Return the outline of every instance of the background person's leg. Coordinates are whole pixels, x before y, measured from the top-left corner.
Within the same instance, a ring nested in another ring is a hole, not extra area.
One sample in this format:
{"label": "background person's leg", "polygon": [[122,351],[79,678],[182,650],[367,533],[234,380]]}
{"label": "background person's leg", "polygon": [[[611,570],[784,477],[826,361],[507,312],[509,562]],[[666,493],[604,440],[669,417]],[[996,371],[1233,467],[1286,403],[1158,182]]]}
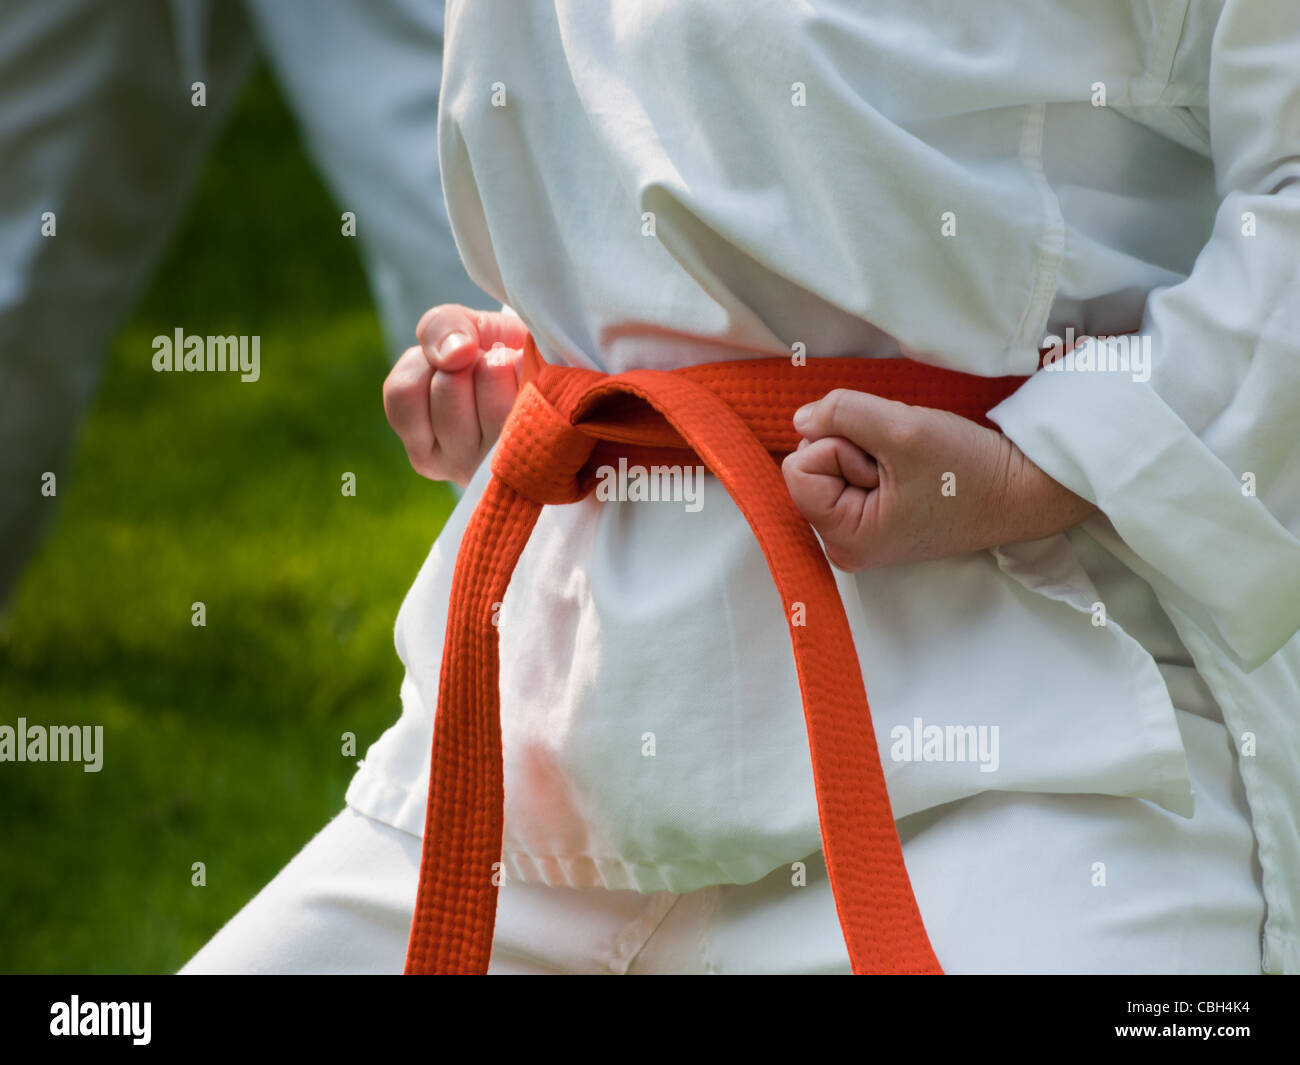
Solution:
{"label": "background person's leg", "polygon": [[[62,474],[83,413],[94,394],[111,337],[130,310],[162,252],[194,184],[199,163],[251,66],[252,41],[239,6],[198,0],[44,0],[0,8],[0,340],[0,610],[7,601],[59,498],[41,494],[44,473]],[[199,79],[206,84],[206,107],[191,104],[191,84]]]}
{"label": "background person's leg", "polygon": [[[391,362],[414,343],[415,326],[425,310],[439,303],[460,303],[485,309],[497,307],[467,276],[452,236],[444,205],[437,150],[437,119],[442,67],[443,1],[437,0],[248,0],[248,7],[267,58],[304,135],[305,144],[341,209],[356,214],[356,234],[388,343]],[[342,220],[332,222],[341,233]]]}

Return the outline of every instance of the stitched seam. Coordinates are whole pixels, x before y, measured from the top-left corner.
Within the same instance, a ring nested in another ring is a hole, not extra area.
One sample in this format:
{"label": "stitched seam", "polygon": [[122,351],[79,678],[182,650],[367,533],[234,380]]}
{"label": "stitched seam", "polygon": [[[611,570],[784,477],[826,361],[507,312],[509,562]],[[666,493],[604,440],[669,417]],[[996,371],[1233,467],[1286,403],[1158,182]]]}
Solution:
{"label": "stitched seam", "polygon": [[1181,14],[1172,6],[1165,9],[1161,20],[1162,24],[1157,32],[1160,45],[1152,60],[1153,72],[1144,73],[1143,82],[1150,82],[1153,92],[1151,103],[1160,103],[1172,84],[1173,68],[1185,29],[1190,7],[1190,0],[1183,0]]}
{"label": "stitched seam", "polygon": [[[615,948],[616,956],[628,952],[621,964],[620,975],[627,975],[631,967],[640,956],[649,942],[684,896],[677,894],[659,893],[654,896],[645,913],[627,925],[617,938]],[[657,917],[653,915],[656,907],[664,901],[668,903]],[[627,950],[635,942],[635,949]]]}
{"label": "stitched seam", "polygon": [[1143,63],[1143,72],[1134,86],[1134,104],[1145,105],[1160,103],[1174,76],[1174,60],[1178,58],[1178,47],[1183,38],[1183,28],[1187,22],[1187,12],[1192,0],[1183,0],[1182,13],[1172,4],[1162,10],[1156,26],[1156,47],[1148,61]]}
{"label": "stitched seam", "polygon": [[1043,142],[1046,112],[1045,104],[1027,106],[1018,153],[1020,161],[1030,173],[1039,194],[1040,207],[1044,216],[1043,245],[1030,298],[1013,341],[1016,347],[1031,345],[1037,350],[1057,286],[1057,279],[1064,255],[1065,229],[1058,200],[1045,175],[1043,164]]}

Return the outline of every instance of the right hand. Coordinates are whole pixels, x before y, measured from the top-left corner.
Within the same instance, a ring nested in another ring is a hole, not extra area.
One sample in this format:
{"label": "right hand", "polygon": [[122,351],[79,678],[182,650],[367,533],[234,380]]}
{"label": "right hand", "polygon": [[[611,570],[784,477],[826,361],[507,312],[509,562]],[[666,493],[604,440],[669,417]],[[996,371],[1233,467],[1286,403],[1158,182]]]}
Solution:
{"label": "right hand", "polygon": [[465,488],[497,438],[518,392],[522,350],[528,334],[524,322],[509,313],[478,311],[461,305],[447,304],[432,308],[422,316],[415,332],[420,345],[408,349],[393,367],[383,385],[384,408],[389,422],[405,446],[412,468],[431,480],[450,480]]}

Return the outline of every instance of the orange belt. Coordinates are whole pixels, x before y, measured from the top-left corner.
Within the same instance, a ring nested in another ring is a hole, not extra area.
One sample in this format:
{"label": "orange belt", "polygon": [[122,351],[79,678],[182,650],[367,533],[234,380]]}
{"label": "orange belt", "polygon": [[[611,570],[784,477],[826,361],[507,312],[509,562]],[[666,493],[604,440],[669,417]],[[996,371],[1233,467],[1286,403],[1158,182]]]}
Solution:
{"label": "orange belt", "polygon": [[[434,727],[430,783],[419,885],[406,963],[406,973],[485,973],[492,947],[503,838],[503,771],[498,692],[498,641],[493,616],[543,506],[579,502],[595,487],[598,467],[619,461],[705,465],[722,483],[753,528],[779,592],[790,627],[811,755],[824,857],[854,973],[941,973],[910,885],[884,779],[855,646],[833,575],[815,535],[790,498],[778,462],[799,443],[791,421],[794,410],[838,387],[869,392],[906,403],[952,411],[993,429],[985,413],[1022,384],[1024,377],[988,378],[937,368],[902,358],[815,358],[800,366],[775,357],[695,365],[671,371],[635,370],[615,375],[544,363],[530,336],[525,346],[522,383],[492,461],[492,475],[464,533],[454,572]],[[794,603],[802,603],[801,624],[794,623]]]}

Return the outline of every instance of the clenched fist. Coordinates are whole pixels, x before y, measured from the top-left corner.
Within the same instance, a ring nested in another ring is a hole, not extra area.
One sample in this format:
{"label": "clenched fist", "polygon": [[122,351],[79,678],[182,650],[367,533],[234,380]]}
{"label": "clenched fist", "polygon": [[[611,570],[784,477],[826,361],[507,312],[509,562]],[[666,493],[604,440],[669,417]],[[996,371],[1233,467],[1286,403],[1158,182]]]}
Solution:
{"label": "clenched fist", "polygon": [[1043,538],[1071,527],[1097,509],[1037,468],[1006,436],[950,412],[905,404],[866,393],[840,389],[799,410],[793,423],[804,439],[783,463],[783,475],[796,506],[821,537],[829,561],[846,570],[938,559],[1001,545]]}
{"label": "clenched fist", "polygon": [[415,332],[420,345],[408,349],[392,368],[383,386],[384,408],[390,424],[404,444],[413,469],[429,479],[454,481],[463,488],[497,439],[519,389],[519,369],[528,329],[520,319],[508,313],[478,311],[461,305],[446,304],[424,313]]}

